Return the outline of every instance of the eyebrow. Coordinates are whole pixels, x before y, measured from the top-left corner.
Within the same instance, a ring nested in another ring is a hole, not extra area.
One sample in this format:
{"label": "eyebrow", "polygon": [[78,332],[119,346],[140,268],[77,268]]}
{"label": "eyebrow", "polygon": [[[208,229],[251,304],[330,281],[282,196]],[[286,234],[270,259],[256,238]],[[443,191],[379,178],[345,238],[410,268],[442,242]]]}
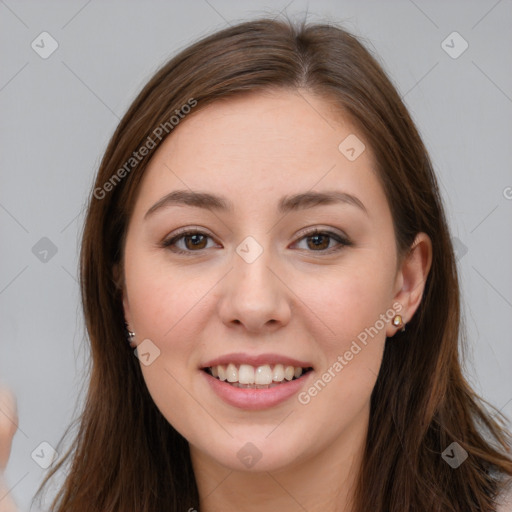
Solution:
{"label": "eyebrow", "polygon": [[[205,192],[200,192],[188,190],[175,190],[166,195],[156,202],[145,214],[144,219],[146,219],[160,209],[169,206],[189,206],[231,213],[234,213],[234,207],[232,202],[224,197]],[[277,209],[279,213],[285,213],[326,205],[339,204],[339,203],[352,205],[362,210],[368,215],[368,211],[360,199],[353,195],[340,191],[331,191],[319,192],[307,191],[309,192],[300,193],[289,196],[285,196],[279,201]]]}

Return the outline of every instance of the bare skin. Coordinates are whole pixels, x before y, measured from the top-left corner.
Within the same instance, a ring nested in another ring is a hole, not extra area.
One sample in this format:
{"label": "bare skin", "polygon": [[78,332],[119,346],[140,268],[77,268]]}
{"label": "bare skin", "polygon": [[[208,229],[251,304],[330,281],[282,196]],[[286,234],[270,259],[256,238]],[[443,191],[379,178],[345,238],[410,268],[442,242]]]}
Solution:
{"label": "bare skin", "polygon": [[[397,303],[405,323],[410,320],[418,308],[431,264],[432,245],[428,235],[420,233],[405,260],[398,262],[390,208],[375,171],[370,145],[352,162],[337,147],[351,133],[365,143],[363,136],[322,98],[306,92],[274,91],[217,102],[185,119],[157,151],[147,168],[128,228],[125,250],[124,314],[130,329],[135,332],[134,346],[147,339],[161,352],[151,365],[140,365],[150,393],[163,415],[188,440],[203,512],[231,510],[258,511],[350,511],[354,481],[361,459],[368,425],[370,397],[378,374],[385,345],[398,330],[388,317],[383,325],[376,322]],[[299,402],[297,394],[272,407],[248,411],[227,403],[212,390],[201,368],[210,359],[237,352],[253,355],[272,353],[309,362],[314,369],[302,391],[306,402]],[[232,212],[179,205],[167,205],[146,216],[146,212],[164,196],[178,188],[221,195],[234,204]],[[357,197],[364,207],[345,202],[280,213],[276,207],[282,197],[306,191],[342,191]],[[347,353],[364,329],[378,325],[380,329],[334,376],[332,368],[339,356]],[[249,235],[263,251],[250,263],[236,251]],[[162,243],[174,237],[179,228],[197,228],[204,234],[190,243],[190,235],[165,248]],[[255,446],[260,459],[249,468],[239,455],[248,442]],[[331,236],[311,244],[314,228],[347,238],[352,243],[342,246]],[[313,396],[306,391],[331,368],[330,382]]]}

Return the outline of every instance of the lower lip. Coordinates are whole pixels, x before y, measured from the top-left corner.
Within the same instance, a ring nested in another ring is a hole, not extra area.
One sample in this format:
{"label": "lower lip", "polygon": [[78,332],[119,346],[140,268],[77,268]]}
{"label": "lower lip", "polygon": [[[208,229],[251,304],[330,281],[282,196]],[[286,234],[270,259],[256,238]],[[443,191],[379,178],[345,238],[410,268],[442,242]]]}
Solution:
{"label": "lower lip", "polygon": [[210,375],[206,371],[201,370],[211,388],[222,400],[231,405],[238,408],[248,410],[260,410],[269,408],[278,405],[296,394],[305,384],[309,379],[313,371],[311,370],[302,377],[291,381],[284,382],[274,387],[261,389],[253,388],[241,388],[235,387]]}

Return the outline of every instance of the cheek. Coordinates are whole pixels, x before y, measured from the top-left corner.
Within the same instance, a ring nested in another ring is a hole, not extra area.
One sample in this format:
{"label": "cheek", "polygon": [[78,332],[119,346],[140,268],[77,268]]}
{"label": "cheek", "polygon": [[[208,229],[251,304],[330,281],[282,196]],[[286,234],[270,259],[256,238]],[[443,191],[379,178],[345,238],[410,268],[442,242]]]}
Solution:
{"label": "cheek", "polygon": [[[195,422],[199,419],[199,425],[208,425],[208,420],[200,400],[196,399],[190,392],[190,372],[180,367],[179,361],[171,354],[163,352],[150,366],[141,366],[144,381],[154,403],[170,425],[187,439],[197,428]],[[201,435],[208,439],[208,430],[201,431]]]}
{"label": "cheek", "polygon": [[190,397],[191,382],[197,375],[197,350],[206,317],[203,313],[206,302],[205,294],[214,284],[216,280],[206,275],[199,281],[189,274],[178,269],[171,270],[168,265],[163,264],[153,257],[142,252],[133,251],[126,256],[126,285],[132,322],[141,351],[146,349],[150,354],[151,363],[146,365],[141,356],[141,369],[148,389],[156,405],[172,425],[179,429],[180,419],[197,416],[199,412],[197,403]]}
{"label": "cheek", "polygon": [[214,283],[209,284],[208,275],[204,275],[204,279],[198,281],[197,276],[192,275],[177,268],[171,269],[169,265],[162,264],[153,257],[134,253],[131,258],[127,258],[126,269],[126,283],[131,315],[138,334],[146,338],[157,340],[164,347],[172,342],[179,330],[181,338],[184,338],[183,331],[191,328],[190,318],[204,318],[198,313],[201,309],[205,294]]}
{"label": "cheek", "polygon": [[309,294],[306,302],[312,311],[317,312],[323,325],[322,331],[325,335],[317,337],[322,353],[322,367],[318,369],[317,376],[298,398],[304,410],[304,422],[308,418],[317,418],[314,429],[318,428],[317,435],[329,437],[346,428],[367,409],[380,367],[386,339],[386,325],[391,319],[389,312],[389,284],[386,275],[351,269],[327,281],[323,294]]}
{"label": "cheek", "polygon": [[[371,329],[374,338],[384,340],[386,323],[392,319],[385,312],[389,310],[391,297],[390,293],[392,280],[388,271],[381,266],[379,272],[375,270],[379,267],[370,260],[364,264],[360,261],[356,264],[337,269],[331,273],[318,274],[312,277],[297,279],[295,283],[302,283],[298,294],[305,306],[304,314],[309,309],[309,317],[315,317],[324,334],[323,341],[325,351],[332,356],[347,350],[353,340],[359,339],[364,342],[365,334]],[[375,335],[374,326],[379,332]]]}

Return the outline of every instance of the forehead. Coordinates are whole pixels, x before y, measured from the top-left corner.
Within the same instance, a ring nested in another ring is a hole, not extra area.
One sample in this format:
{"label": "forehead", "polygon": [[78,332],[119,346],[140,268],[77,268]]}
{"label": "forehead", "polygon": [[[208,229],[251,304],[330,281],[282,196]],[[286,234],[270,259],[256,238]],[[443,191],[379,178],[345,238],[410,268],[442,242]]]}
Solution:
{"label": "forehead", "polygon": [[[305,157],[318,158],[322,152],[326,157],[338,158],[339,150],[340,136],[353,134],[357,131],[347,116],[343,116],[333,103],[306,91],[274,90],[255,92],[217,101],[185,118],[167,139],[162,152],[171,151],[179,151],[181,156],[189,157],[192,149],[196,158],[207,158],[211,161],[217,158],[241,161],[247,166],[251,164],[250,157],[256,155],[259,168],[266,163],[274,167],[278,165],[284,166],[291,161],[296,164]],[[278,163],[274,160],[277,155],[283,159]]]}
{"label": "forehead", "polygon": [[163,195],[174,189],[187,189],[210,192],[231,197],[236,209],[250,204],[259,205],[275,203],[284,195],[314,190],[339,190],[358,195],[364,203],[386,202],[375,171],[371,150],[350,120],[324,98],[302,91],[267,91],[243,95],[216,102],[184,118],[157,150],[146,170],[139,195],[148,208]]}

